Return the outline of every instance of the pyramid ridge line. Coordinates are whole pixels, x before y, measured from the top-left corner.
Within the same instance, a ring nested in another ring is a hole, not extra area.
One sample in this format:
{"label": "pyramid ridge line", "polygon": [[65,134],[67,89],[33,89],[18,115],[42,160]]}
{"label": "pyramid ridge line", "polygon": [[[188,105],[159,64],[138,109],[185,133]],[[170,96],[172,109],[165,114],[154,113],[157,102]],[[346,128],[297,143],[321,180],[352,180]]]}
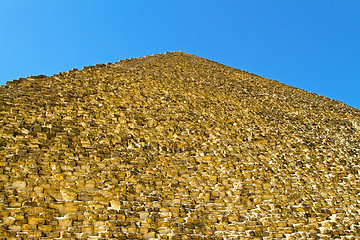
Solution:
{"label": "pyramid ridge line", "polygon": [[16,85],[19,83],[26,81],[31,81],[51,79],[56,78],[73,73],[88,70],[100,69],[104,67],[117,67],[122,64],[126,63],[127,64],[138,61],[145,60],[149,60],[166,57],[171,56],[169,57],[185,56],[200,60],[205,63],[209,63],[213,64],[229,69],[237,71],[243,73],[247,74],[252,77],[267,81],[271,81],[286,87],[288,87],[310,94],[314,94],[314,96],[327,99],[327,100],[344,106],[349,107],[356,111],[360,111],[360,110],[354,107],[348,105],[338,100],[332,99],[326,96],[321,95],[316,93],[305,90],[301,88],[286,84],[273,79],[263,77],[254,73],[253,73],[226,65],[212,60],[189,53],[182,51],[171,51],[173,52],[157,53],[150,55],[141,56],[133,58],[122,59],[116,62],[112,63],[109,62],[105,63],[99,63],[92,65],[84,66],[80,69],[74,68],[73,69],[48,76],[40,74],[35,76],[23,77],[9,81],[4,85],[0,85],[0,89],[6,89],[10,85]]}

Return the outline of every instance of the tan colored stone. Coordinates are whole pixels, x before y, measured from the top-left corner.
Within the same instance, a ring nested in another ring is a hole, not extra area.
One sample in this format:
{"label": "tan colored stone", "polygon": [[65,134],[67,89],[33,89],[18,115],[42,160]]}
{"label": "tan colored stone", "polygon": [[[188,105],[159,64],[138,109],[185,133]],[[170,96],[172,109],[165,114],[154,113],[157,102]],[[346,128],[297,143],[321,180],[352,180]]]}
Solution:
{"label": "tan colored stone", "polygon": [[59,226],[62,227],[68,227],[72,226],[73,220],[64,218],[58,220],[59,222]]}
{"label": "tan colored stone", "polygon": [[77,194],[74,192],[70,190],[65,189],[61,189],[60,192],[64,200],[68,201],[72,201],[77,200]]}
{"label": "tan colored stone", "polygon": [[17,225],[12,225],[8,226],[8,229],[15,232],[20,232],[22,229],[22,227]]}
{"label": "tan colored stone", "polygon": [[28,219],[28,224],[33,225],[43,224],[45,223],[45,219],[42,218],[30,217]]}
{"label": "tan colored stone", "polygon": [[13,217],[4,217],[3,220],[3,224],[10,225],[12,225],[15,221],[16,219]]}
{"label": "tan colored stone", "polygon": [[150,239],[155,238],[156,235],[155,232],[150,232],[143,235],[144,240],[145,239]]}
{"label": "tan colored stone", "polygon": [[356,191],[360,186],[357,164],[360,138],[359,111],[339,102],[185,53],[175,52],[108,64],[101,64],[58,74],[50,77],[38,76],[11,82],[0,88],[0,238],[7,239],[86,239],[90,238],[123,239],[332,239],[358,239],[359,195]]}
{"label": "tan colored stone", "polygon": [[25,188],[27,184],[26,183],[25,181],[15,181],[12,183],[12,187],[15,188]]}
{"label": "tan colored stone", "polygon": [[52,232],[53,228],[53,226],[51,225],[39,225],[38,228],[40,231],[45,232]]}

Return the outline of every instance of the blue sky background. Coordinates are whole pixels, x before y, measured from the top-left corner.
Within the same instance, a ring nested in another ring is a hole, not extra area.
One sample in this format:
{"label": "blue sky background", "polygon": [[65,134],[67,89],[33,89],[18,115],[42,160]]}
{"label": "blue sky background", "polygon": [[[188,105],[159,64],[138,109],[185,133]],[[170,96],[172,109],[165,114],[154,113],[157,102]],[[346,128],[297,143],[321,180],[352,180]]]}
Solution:
{"label": "blue sky background", "polygon": [[142,0],[123,1],[119,0],[10,0],[0,0],[0,84],[22,77],[41,74],[50,75],[76,68],[99,63],[114,62],[124,59],[173,51],[183,51],[253,73],[344,102],[360,110],[360,0],[354,0],[225,0],[219,1],[203,0]]}

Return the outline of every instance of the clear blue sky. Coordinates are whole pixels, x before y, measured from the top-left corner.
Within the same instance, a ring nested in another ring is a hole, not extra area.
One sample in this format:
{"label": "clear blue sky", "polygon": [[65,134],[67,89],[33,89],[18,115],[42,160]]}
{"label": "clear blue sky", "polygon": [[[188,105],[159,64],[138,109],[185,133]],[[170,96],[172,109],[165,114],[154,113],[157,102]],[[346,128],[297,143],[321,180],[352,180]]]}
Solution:
{"label": "clear blue sky", "polygon": [[8,81],[32,75],[52,75],[75,68],[98,63],[115,62],[120,60],[170,51],[183,51],[241,69],[334,99],[360,109],[360,0],[217,0],[178,0],[102,0],[0,0],[0,84],[4,84]]}

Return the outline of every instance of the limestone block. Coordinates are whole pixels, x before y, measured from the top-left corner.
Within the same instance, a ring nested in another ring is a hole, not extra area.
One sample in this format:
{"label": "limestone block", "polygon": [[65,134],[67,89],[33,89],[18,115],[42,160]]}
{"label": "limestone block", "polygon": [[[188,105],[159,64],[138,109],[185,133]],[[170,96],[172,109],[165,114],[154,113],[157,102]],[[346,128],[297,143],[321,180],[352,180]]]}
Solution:
{"label": "limestone block", "polygon": [[27,237],[31,239],[38,238],[42,237],[43,235],[44,234],[40,231],[36,231],[36,230],[34,231],[28,231],[27,233]]}
{"label": "limestone block", "polygon": [[43,187],[39,186],[35,187],[34,188],[34,192],[38,194],[41,193],[43,193],[44,189]]}
{"label": "limestone block", "polygon": [[85,233],[89,235],[92,235],[94,231],[93,226],[84,226],[81,228],[83,233]]}
{"label": "limestone block", "polygon": [[132,226],[128,227],[124,227],[123,226],[122,231],[126,233],[134,234],[138,232],[138,228],[137,227],[133,227]]}
{"label": "limestone block", "polygon": [[38,228],[40,231],[45,232],[52,232],[53,230],[53,226],[51,225],[39,225]]}
{"label": "limestone block", "polygon": [[37,225],[35,224],[23,224],[21,227],[21,228],[23,232],[27,232],[30,231],[35,230],[37,229]]}
{"label": "limestone block", "polygon": [[87,182],[86,180],[85,186],[85,190],[91,191],[95,190],[95,188],[96,184],[94,180],[88,180]]}
{"label": "limestone block", "polygon": [[21,232],[22,228],[22,226],[16,225],[12,225],[8,226],[8,229],[15,232]]}
{"label": "limestone block", "polygon": [[143,226],[139,228],[139,232],[144,235],[144,234],[148,233],[149,229],[148,227]]}
{"label": "limestone block", "polygon": [[248,229],[246,225],[244,224],[241,224],[237,225],[237,227],[238,231],[243,232],[244,232]]}
{"label": "limestone block", "polygon": [[8,182],[9,176],[8,175],[0,174],[0,181],[6,182],[7,180]]}
{"label": "limestone block", "polygon": [[281,228],[283,228],[288,226],[287,222],[283,221],[280,221],[276,222],[276,225]]}
{"label": "limestone block", "polygon": [[79,208],[80,207],[76,204],[78,203],[72,203],[70,204],[62,206],[64,207],[59,208],[59,212],[63,214],[70,213],[74,213],[78,212]]}
{"label": "limestone block", "polygon": [[81,193],[78,193],[77,199],[80,201],[86,201],[84,202],[89,201],[93,201],[93,198],[91,194],[83,192],[79,192]]}
{"label": "limestone block", "polygon": [[[81,233],[83,232],[79,233],[74,233],[74,237],[77,239],[88,239],[88,235],[85,233]],[[106,236],[99,235],[101,236],[99,237],[103,237],[106,238]],[[111,237],[110,235],[109,237]]]}
{"label": "limestone block", "polygon": [[284,238],[284,234],[279,232],[277,233],[276,233],[273,235],[277,238],[281,238],[279,239]]}
{"label": "limestone block", "polygon": [[154,232],[147,232],[149,233],[145,233],[143,236],[144,239],[155,239],[156,235],[156,233]]}
{"label": "limestone block", "polygon": [[60,192],[62,196],[65,201],[73,201],[77,200],[77,193],[74,192],[68,189],[60,189]]}
{"label": "limestone block", "polygon": [[59,218],[58,220],[60,228],[61,227],[68,227],[72,226],[73,220],[65,218]]}
{"label": "limestone block", "polygon": [[109,239],[113,237],[113,234],[110,232],[101,232],[100,234],[99,232],[99,237],[102,238]]}
{"label": "limestone block", "polygon": [[13,217],[4,217],[2,221],[3,221],[3,224],[10,225],[14,224],[14,223],[16,219]]}
{"label": "limestone block", "polygon": [[33,225],[43,224],[45,223],[45,219],[42,218],[30,217],[28,219],[28,224]]}
{"label": "limestone block", "polygon": [[7,240],[21,240],[21,237],[8,237]]}
{"label": "limestone block", "polygon": [[126,217],[124,214],[118,214],[117,217],[118,220],[125,221]]}
{"label": "limestone block", "polygon": [[204,202],[209,202],[210,200],[211,195],[210,192],[203,192],[199,194],[199,198],[200,198],[204,200]]}
{"label": "limestone block", "polygon": [[282,227],[282,232],[285,234],[289,234],[294,232],[294,229],[291,227],[284,227],[283,229]]}
{"label": "limestone block", "polygon": [[27,184],[25,181],[15,181],[12,183],[12,187],[15,188],[25,188]]}
{"label": "limestone block", "polygon": [[62,174],[56,174],[55,176],[54,174],[54,179],[57,180],[63,180],[64,179],[64,175]]}
{"label": "limestone block", "polygon": [[144,220],[145,219],[149,216],[149,212],[140,212],[139,216],[140,220]]}

